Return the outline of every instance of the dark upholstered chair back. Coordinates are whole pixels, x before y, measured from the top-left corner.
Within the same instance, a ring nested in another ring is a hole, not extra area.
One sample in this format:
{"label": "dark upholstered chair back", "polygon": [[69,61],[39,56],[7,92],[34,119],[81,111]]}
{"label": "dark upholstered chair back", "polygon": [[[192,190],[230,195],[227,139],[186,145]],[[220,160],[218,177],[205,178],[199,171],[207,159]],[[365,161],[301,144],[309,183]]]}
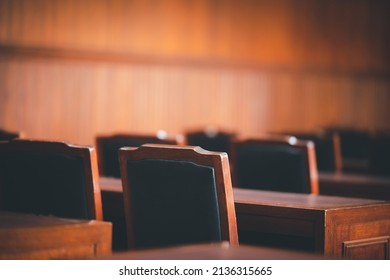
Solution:
{"label": "dark upholstered chair back", "polygon": [[339,135],[341,148],[342,157],[346,159],[354,159],[361,160],[361,159],[365,160],[369,157],[369,153],[371,140],[371,134],[369,131],[356,129],[352,128],[346,128],[330,127],[324,129],[324,133],[331,133]]}
{"label": "dark upholstered chair back", "polygon": [[312,142],[297,141],[295,137],[289,139],[295,139],[296,143],[290,143],[286,140],[253,139],[249,140],[236,141],[232,144],[231,155],[231,159],[233,166],[233,170],[234,186],[243,188],[269,190],[276,191],[302,193],[318,193],[318,183],[314,147]]}
{"label": "dark upholstered chair back", "polygon": [[325,128],[325,133],[329,133],[338,134],[340,141],[341,154],[342,160],[342,171],[350,173],[364,173],[368,172],[369,168],[369,164],[370,150],[371,145],[372,135],[369,131],[352,128],[339,128]]}
{"label": "dark upholstered chair back", "polygon": [[317,133],[295,133],[293,132],[288,134],[297,138],[300,140],[308,141],[312,141],[314,143],[318,170],[324,172],[342,172],[341,152],[340,147],[340,142],[338,134],[334,133],[329,134]]}
{"label": "dark upholstered chair back", "polygon": [[205,150],[221,152],[228,152],[231,141],[234,139],[235,135],[234,133],[212,130],[201,130],[199,131],[194,131],[186,133],[186,141],[188,145],[195,146],[199,146]]}
{"label": "dark upholstered chair back", "polygon": [[370,153],[370,169],[373,174],[381,176],[390,176],[390,132],[381,132],[376,134],[373,138]]}
{"label": "dark upholstered chair back", "polygon": [[60,142],[51,142],[20,140],[0,143],[0,210],[31,213],[81,219],[102,219],[102,213],[100,191],[95,183],[97,179],[97,165],[95,151],[89,147],[83,147],[69,146]]}
{"label": "dark upholstered chair back", "polygon": [[340,136],[341,149],[343,158],[348,159],[361,159],[365,160],[369,158],[369,153],[371,137],[370,133],[366,131],[342,129],[334,131]]}
{"label": "dark upholstered chair back", "polygon": [[119,135],[104,136],[100,136],[96,137],[96,144],[98,156],[99,170],[100,175],[109,177],[113,177],[120,178],[119,158],[118,153],[119,149],[123,147],[138,147],[142,145],[147,143],[158,144],[178,144],[178,141],[176,139],[168,138],[159,138],[153,135],[145,135],[117,134]]}
{"label": "dark upholstered chair back", "polygon": [[0,141],[8,141],[13,139],[20,138],[20,133],[16,132],[12,132],[0,129]]}
{"label": "dark upholstered chair back", "polygon": [[157,247],[191,243],[201,243],[228,240],[235,245],[238,241],[233,198],[227,153],[208,152],[198,147],[182,147],[167,145],[144,145],[139,148],[122,148],[120,152],[121,168],[124,193],[125,212],[127,227],[129,248],[138,248]]}

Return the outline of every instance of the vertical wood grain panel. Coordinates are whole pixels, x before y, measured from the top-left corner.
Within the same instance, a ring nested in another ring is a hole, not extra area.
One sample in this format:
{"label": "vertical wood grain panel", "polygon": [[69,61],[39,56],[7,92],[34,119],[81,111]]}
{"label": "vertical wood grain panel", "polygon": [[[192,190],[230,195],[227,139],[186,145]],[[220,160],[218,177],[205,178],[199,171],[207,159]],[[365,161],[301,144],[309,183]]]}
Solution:
{"label": "vertical wood grain panel", "polygon": [[390,38],[388,28],[390,21],[388,15],[390,4],[387,0],[303,0],[299,1],[283,0],[276,1],[260,0],[170,0],[166,1],[130,0],[66,0],[2,0],[0,4],[0,43],[49,48],[109,51],[161,56],[232,60],[271,65],[289,65],[304,67],[324,67],[347,70],[362,70],[389,71],[390,55]]}
{"label": "vertical wood grain panel", "polygon": [[288,130],[309,130],[328,125],[341,125],[369,129],[389,129],[389,117],[388,104],[390,104],[390,83],[379,79],[367,78],[342,77],[330,75],[325,76],[290,72],[279,73],[260,70],[240,70],[224,68],[201,68],[186,66],[172,66],[141,64],[131,65],[124,64],[66,61],[59,62],[54,60],[36,59],[15,59],[0,63],[0,81],[2,93],[0,95],[0,126],[14,130],[23,130],[28,137],[36,138],[64,140],[83,144],[93,144],[95,135],[120,132],[153,133],[161,128],[172,134],[182,133],[187,129],[209,125],[213,125],[236,131],[244,136],[254,136],[269,132]]}
{"label": "vertical wood grain panel", "polygon": [[[17,53],[0,55],[0,127],[24,131],[27,137],[63,140],[84,144],[93,144],[95,135],[123,131],[143,133],[153,133],[160,128],[172,133],[181,133],[190,128],[212,125],[236,131],[245,136],[255,136],[269,131],[296,130],[308,130],[327,125],[351,126],[368,129],[390,129],[390,83],[388,74],[390,70],[389,2],[385,0],[282,0],[278,1],[258,0],[173,0],[163,1],[141,0],[66,0],[1,0],[0,5],[0,46],[20,46],[33,50],[41,50],[40,55],[25,57]],[[142,58],[137,63],[67,59],[45,57],[42,53],[56,50],[131,55]],[[185,60],[191,63],[153,63],[154,58]],[[234,67],[246,63],[256,67]],[[148,57],[148,63],[141,60]]]}

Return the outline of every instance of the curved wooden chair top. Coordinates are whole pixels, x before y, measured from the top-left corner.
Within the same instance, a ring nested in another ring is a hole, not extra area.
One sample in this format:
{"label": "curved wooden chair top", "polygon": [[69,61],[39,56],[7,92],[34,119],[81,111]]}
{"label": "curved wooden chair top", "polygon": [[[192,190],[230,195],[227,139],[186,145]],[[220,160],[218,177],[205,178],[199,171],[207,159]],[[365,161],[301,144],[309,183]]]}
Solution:
{"label": "curved wooden chair top", "polygon": [[338,173],[342,172],[342,162],[341,149],[340,138],[338,134],[330,132],[326,133],[322,131],[314,132],[295,132],[284,132],[283,135],[296,137],[300,140],[307,141],[311,141],[314,143],[317,163],[317,167],[320,172],[334,172]]}
{"label": "curved wooden chair top", "polygon": [[14,139],[19,138],[21,137],[21,133],[19,132],[13,132],[0,129],[0,141],[8,141]]}
{"label": "curved wooden chair top", "polygon": [[69,145],[63,142],[28,140],[17,139],[7,142],[0,142],[0,208],[4,210],[24,212],[80,219],[102,219],[102,213],[101,194],[98,185],[98,175],[96,153],[93,147]]}
{"label": "curved wooden chair top", "polygon": [[187,131],[185,134],[186,140],[186,144],[192,146],[199,146],[205,149],[210,151],[225,152],[229,152],[230,143],[235,139],[236,135],[235,133],[227,131],[214,129],[199,129],[197,130]]}
{"label": "curved wooden chair top", "polygon": [[275,138],[248,139],[233,141],[230,152],[233,175],[233,184],[235,187],[278,191],[289,192],[319,194],[318,179],[318,175],[314,143],[310,141],[301,141],[294,137],[273,137]]}
{"label": "curved wooden chair top", "polygon": [[98,158],[99,173],[103,176],[120,178],[119,156],[118,153],[119,149],[123,147],[138,147],[144,144],[150,143],[153,144],[180,144],[178,137],[173,138],[163,137],[158,137],[157,135],[153,135],[127,134],[123,133],[121,134],[105,135],[101,135],[96,137],[96,146]]}
{"label": "curved wooden chair top", "polygon": [[120,159],[128,240],[129,248],[158,247],[189,243],[199,243],[221,241],[225,240],[237,245],[238,239],[235,211],[228,158],[226,153],[210,152],[198,147],[150,144],[135,148],[120,148]]}

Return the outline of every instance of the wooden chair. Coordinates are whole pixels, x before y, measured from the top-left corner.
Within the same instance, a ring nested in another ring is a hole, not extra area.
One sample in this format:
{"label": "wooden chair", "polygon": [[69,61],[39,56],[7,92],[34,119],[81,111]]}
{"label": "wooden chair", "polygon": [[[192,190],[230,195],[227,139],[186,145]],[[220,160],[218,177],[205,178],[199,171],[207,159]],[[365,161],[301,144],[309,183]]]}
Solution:
{"label": "wooden chair", "polygon": [[287,132],[283,135],[296,137],[297,139],[307,141],[312,141],[315,146],[315,151],[318,171],[325,172],[334,172],[338,173],[342,172],[342,162],[340,141],[339,137],[337,133],[327,133],[315,132],[311,133],[307,132]]}
{"label": "wooden chair", "polygon": [[129,248],[140,248],[176,245],[180,244],[228,241],[232,244],[238,244],[238,238],[235,211],[227,153],[208,152],[199,147],[164,145],[144,145],[138,148],[121,148],[119,153],[120,159],[128,242]]}
{"label": "wooden chair", "polygon": [[199,146],[204,149],[211,151],[224,152],[229,152],[229,147],[231,143],[235,137],[235,133],[209,128],[209,129],[189,131],[185,133],[186,141],[187,145],[194,146]]}
{"label": "wooden chair", "polygon": [[0,141],[8,141],[13,139],[20,138],[21,134],[18,132],[13,132],[0,129]]}
{"label": "wooden chair", "polygon": [[336,134],[339,136],[340,142],[342,161],[343,165],[342,168],[344,172],[361,173],[367,173],[369,170],[369,160],[372,135],[369,131],[352,128],[336,128],[325,128],[324,132],[328,134]]}
{"label": "wooden chair", "polygon": [[293,137],[278,138],[238,140],[233,142],[230,151],[233,174],[233,185],[236,187],[298,193],[310,193],[319,194],[318,177],[314,145],[311,141],[300,141]]}
{"label": "wooden chair", "polygon": [[97,162],[95,150],[91,147],[74,146],[59,142],[23,140],[18,139],[7,142],[0,142],[0,210],[31,213],[79,219],[93,219],[102,220],[102,207],[100,190],[98,186],[98,179]]}
{"label": "wooden chair", "polygon": [[121,178],[120,177],[119,158],[118,153],[119,149],[123,147],[138,147],[144,144],[150,143],[153,144],[178,144],[181,142],[176,138],[169,138],[159,137],[156,135],[148,135],[126,134],[114,134],[116,135],[100,136],[96,136],[96,144],[98,159],[99,172],[101,176]]}

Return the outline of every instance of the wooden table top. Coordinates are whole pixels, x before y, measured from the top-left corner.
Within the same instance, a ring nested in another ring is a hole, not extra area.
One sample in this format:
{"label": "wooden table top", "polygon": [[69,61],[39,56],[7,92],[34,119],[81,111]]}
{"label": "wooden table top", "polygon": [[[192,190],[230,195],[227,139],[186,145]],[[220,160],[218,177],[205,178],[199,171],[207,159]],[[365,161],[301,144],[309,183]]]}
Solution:
{"label": "wooden table top", "polygon": [[106,255],[111,253],[112,235],[112,224],[108,222],[93,220],[82,220],[62,218],[53,216],[47,216],[23,213],[0,211],[0,259],[81,259],[90,258],[99,255]]}
{"label": "wooden table top", "polygon": [[254,190],[234,188],[234,197],[235,203],[243,204],[264,205],[283,207],[316,210],[331,210],[345,208],[361,207],[370,205],[389,204],[389,202],[385,201],[368,199],[358,198],[341,197],[320,195],[289,193],[274,192],[270,191]]}
{"label": "wooden table top", "polygon": [[369,185],[379,185],[388,186],[390,189],[390,177],[377,176],[373,175],[365,174],[341,173],[323,172],[319,172],[318,176],[320,183],[323,182],[333,182],[353,184],[362,185],[360,184]]}
{"label": "wooden table top", "polygon": [[121,179],[117,178],[109,177],[100,177],[99,182],[100,189],[103,191],[120,192],[120,193],[123,192]]}
{"label": "wooden table top", "polygon": [[0,230],[3,231],[9,229],[24,228],[32,228],[53,227],[60,226],[62,227],[67,225],[72,226],[83,224],[92,224],[97,222],[93,220],[81,220],[61,218],[52,216],[37,215],[24,213],[8,212],[4,211],[0,211]]}
{"label": "wooden table top", "polygon": [[379,176],[364,174],[333,173],[319,173],[320,194],[326,195],[350,197],[366,198],[384,200],[390,201],[390,178],[388,177]]}
{"label": "wooden table top", "polygon": [[[299,249],[321,253],[328,257],[340,258],[375,259],[387,259],[388,242],[390,213],[390,201],[358,198],[290,193],[233,188],[237,222],[241,243],[278,247]],[[105,214],[112,219],[117,227],[115,240],[117,240],[118,248],[122,248],[125,243],[125,237],[120,235],[124,228],[122,187],[120,179],[102,178],[100,184],[107,207]],[[223,249],[216,249],[211,258],[220,258],[217,252]],[[185,257],[172,252],[172,259]],[[251,257],[245,252],[243,256],[235,257],[242,259]],[[167,258],[159,253],[153,257],[160,258]],[[139,258],[143,256],[136,255],[127,257]],[[260,253],[256,258],[262,258]],[[288,259],[294,257],[289,255]]]}
{"label": "wooden table top", "polygon": [[[382,200],[377,200],[360,198],[338,197],[334,196],[316,195],[307,194],[287,193],[268,191],[233,188],[235,204],[241,204],[264,205],[284,207],[304,209],[321,210],[327,210],[343,208],[362,207],[375,204],[385,204],[390,202]],[[102,191],[118,192],[122,192],[121,179],[102,177],[100,180],[100,186]]]}

